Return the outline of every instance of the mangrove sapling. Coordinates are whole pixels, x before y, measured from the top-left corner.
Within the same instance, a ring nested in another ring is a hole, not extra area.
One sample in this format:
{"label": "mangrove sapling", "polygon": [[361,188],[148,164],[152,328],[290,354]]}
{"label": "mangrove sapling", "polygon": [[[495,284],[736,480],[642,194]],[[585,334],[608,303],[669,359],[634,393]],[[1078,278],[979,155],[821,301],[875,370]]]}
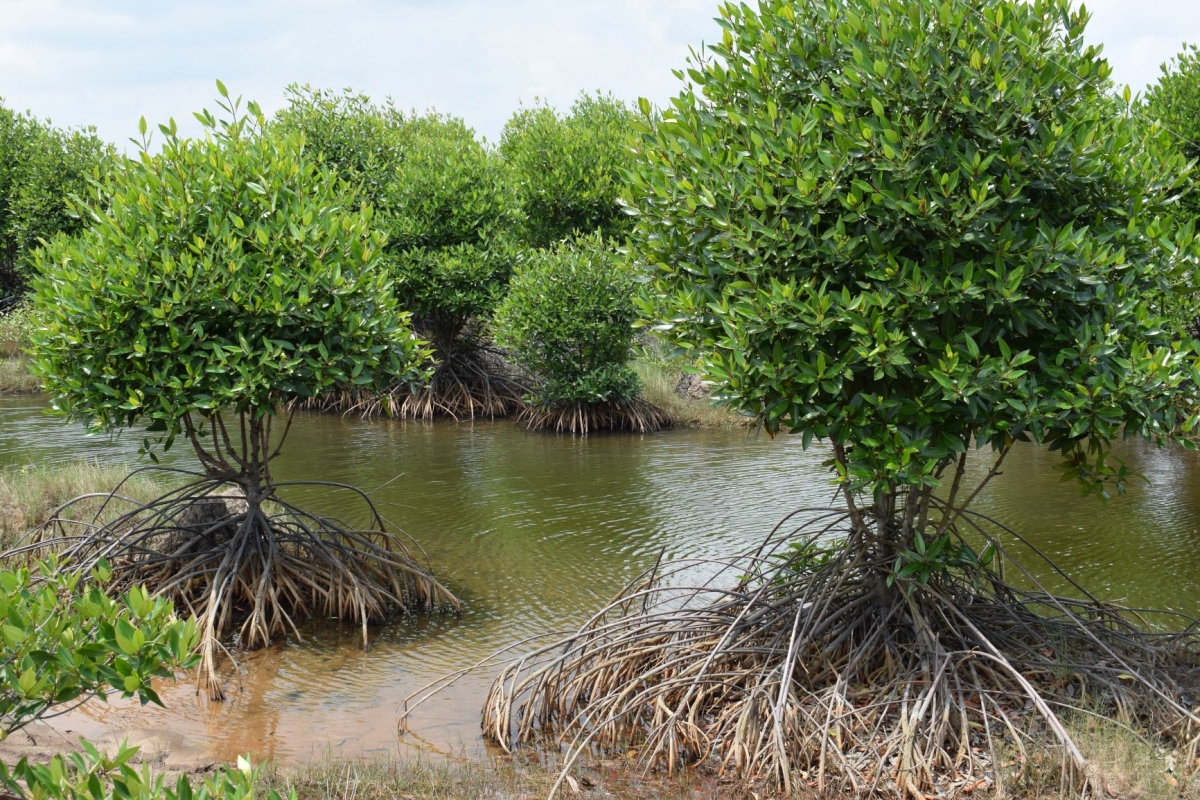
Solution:
{"label": "mangrove sapling", "polygon": [[498,340],[512,351],[514,360],[537,378],[536,389],[519,419],[531,430],[567,431],[584,435],[596,430],[626,430],[646,432],[670,426],[670,415],[639,397],[640,381],[630,366],[636,313],[632,299],[634,284],[627,267],[621,264],[613,245],[596,234],[530,253],[515,273],[508,293],[497,310],[495,322]]}
{"label": "mangrove sapling", "polygon": [[387,529],[373,508],[366,532],[296,508],[279,495],[271,465],[282,449],[290,422],[272,436],[278,410],[341,385],[372,386],[401,377],[417,380],[428,352],[408,328],[380,262],[381,237],[371,229],[371,211],[351,205],[342,181],[308,154],[301,134],[273,131],[253,103],[246,115],[218,83],[228,121],[200,113],[207,132],[202,140],[181,139],[174,125],[160,126],[166,139],[157,155],[146,149],[113,173],[90,202],[76,207],[93,222],[79,237],[55,239],[41,253],[33,298],[43,317],[32,343],[36,366],[59,413],[104,430],[148,424],[147,452],[184,437],[203,469],[158,499],[101,522],[98,518],[71,520],[77,504],[62,508],[33,546],[66,551],[78,570],[107,558],[118,586],[141,583],[198,617],[201,630],[201,677],[215,697],[222,694],[215,667],[223,636],[236,632],[241,646],[256,647],[296,630],[296,620],[315,612],[361,621],[364,626],[395,611],[457,605],[455,600]]}
{"label": "mangrove sapling", "polygon": [[[507,748],[555,732],[574,749],[631,742],[645,761],[669,768],[712,759],[728,772],[796,787],[909,797],[942,796],[1010,777],[994,753],[1001,738],[1017,749],[1029,737],[1051,738],[1061,746],[1071,791],[1087,792],[1093,772],[1056,714],[1064,706],[1095,704],[1195,751],[1195,715],[1186,707],[1180,675],[1197,664],[1197,627],[1175,620],[1179,634],[1148,633],[1145,618],[1083,592],[1059,598],[1040,586],[1009,545],[1016,534],[970,509],[1015,446],[1045,446],[1062,454],[1064,477],[1105,498],[1129,477],[1109,449],[1122,436],[1188,445],[1200,405],[1196,355],[1157,302],[1196,258],[1193,230],[1172,220],[1186,166],[1162,138],[1112,110],[1108,66],[1082,38],[1086,17],[1064,0],[770,0],[755,6],[723,4],[723,39],[708,56],[696,55],[687,89],[656,116],[644,102],[644,134],[632,180],[633,252],[646,266],[642,311],[668,336],[693,353],[727,404],[755,416],[763,430],[827,443],[837,504],[802,516],[704,585],[690,589],[684,568],[661,568],[631,587],[580,631],[511,665],[495,683],[483,715],[487,735]],[[971,459],[989,459],[983,479],[969,483]]]}

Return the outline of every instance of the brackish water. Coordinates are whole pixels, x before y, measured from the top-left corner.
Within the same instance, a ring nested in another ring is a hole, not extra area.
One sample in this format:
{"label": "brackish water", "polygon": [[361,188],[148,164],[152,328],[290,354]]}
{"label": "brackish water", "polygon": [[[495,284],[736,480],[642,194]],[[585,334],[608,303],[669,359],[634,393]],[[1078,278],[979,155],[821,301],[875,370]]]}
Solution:
{"label": "brackish water", "polygon": [[[240,656],[241,674],[228,676],[228,701],[210,703],[185,680],[163,692],[168,709],[96,705],[61,723],[88,736],[134,728],[169,731],[214,761],[246,754],[289,762],[330,750],[350,756],[373,750],[396,751],[399,708],[404,696],[428,682],[530,636],[574,627],[658,558],[732,555],[754,545],[791,509],[830,503],[832,493],[822,449],[803,450],[797,438],[770,439],[742,431],[677,431],[648,436],[595,436],[589,439],[527,434],[510,422],[429,425],[308,415],[298,418],[275,470],[277,480],[336,480],[368,490],[388,519],[421,542],[437,575],[465,602],[463,616],[403,620],[372,630],[370,651],[364,652],[356,625],[325,621],[308,626],[304,640]],[[1054,454],[1019,446],[975,507],[1015,528],[1099,596],[1141,607],[1167,607],[1200,616],[1200,462],[1194,452],[1125,443],[1118,454],[1146,478],[1106,505],[1059,481]],[[42,400],[0,398],[0,467],[82,459],[134,463],[141,436],[91,437],[44,414]],[[401,745],[472,754],[481,749],[477,719],[494,668],[464,678],[417,713]],[[324,487],[289,489],[288,498],[313,510],[366,522],[356,502]],[[190,467],[192,458],[181,449],[165,461]],[[1045,569],[1047,583],[1062,587]]]}

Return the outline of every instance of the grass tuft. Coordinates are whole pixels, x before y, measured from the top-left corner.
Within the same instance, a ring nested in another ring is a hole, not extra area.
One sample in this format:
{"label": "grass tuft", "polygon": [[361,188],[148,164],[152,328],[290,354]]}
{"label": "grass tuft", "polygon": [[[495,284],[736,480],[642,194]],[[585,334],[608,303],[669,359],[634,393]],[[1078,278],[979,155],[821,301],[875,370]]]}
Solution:
{"label": "grass tuft", "polygon": [[[54,510],[73,499],[86,494],[112,492],[130,473],[127,465],[104,465],[97,462],[78,461],[65,464],[36,465],[0,470],[0,551],[9,549],[22,537],[49,519]],[[162,487],[147,474],[143,473],[134,476],[123,485],[120,493],[136,502],[145,502],[162,493]],[[114,505],[102,520],[107,520],[128,509],[123,505]],[[102,500],[86,502],[87,509],[81,507],[79,511],[89,510],[93,513],[98,510]]]}
{"label": "grass tuft", "polygon": [[677,393],[676,388],[684,373],[681,367],[650,357],[643,357],[634,361],[632,366],[642,383],[642,399],[665,412],[671,420],[674,427],[712,428],[746,427],[754,423],[752,419],[720,406],[707,399],[703,400],[683,397]]}
{"label": "grass tuft", "polygon": [[[304,766],[293,768],[277,768],[264,775],[265,788],[278,789],[283,795],[294,789],[299,800],[492,800],[541,800],[547,797],[558,776],[556,769],[550,765],[503,758],[486,761],[432,757],[409,759],[386,755],[354,760],[328,756]],[[686,779],[643,778],[623,764],[617,765],[594,764],[575,771],[560,797],[631,798],[654,800],[697,800],[701,798],[740,797],[745,794],[722,786],[719,792],[712,781],[693,782]]]}
{"label": "grass tuft", "polygon": [[6,356],[0,351],[0,394],[30,394],[42,391],[41,381],[29,371],[29,358],[21,354]]}

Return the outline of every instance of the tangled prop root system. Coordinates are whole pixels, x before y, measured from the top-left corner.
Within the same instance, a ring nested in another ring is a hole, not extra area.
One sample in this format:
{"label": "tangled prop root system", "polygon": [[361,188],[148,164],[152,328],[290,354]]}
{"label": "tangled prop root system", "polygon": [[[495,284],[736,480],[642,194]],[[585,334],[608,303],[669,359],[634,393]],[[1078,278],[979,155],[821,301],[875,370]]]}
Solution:
{"label": "tangled prop root system", "polygon": [[[771,782],[785,790],[854,791],[856,796],[943,797],[988,784],[1003,792],[1005,776],[997,751],[1024,751],[1029,742],[1056,742],[1064,756],[1064,793],[1086,793],[1095,776],[1055,712],[1102,703],[1104,710],[1194,749],[1192,714],[1181,705],[1179,676],[1198,663],[1193,622],[1176,617],[1162,622],[1180,633],[1148,632],[1148,617],[1098,601],[1081,590],[1077,598],[1053,596],[1022,569],[1025,590],[1006,583],[995,563],[1020,570],[1002,548],[994,565],[955,568],[922,584],[886,583],[895,554],[875,552],[846,514],[822,510],[796,513],[756,551],[732,562],[682,562],[646,573],[578,632],[509,664],[494,683],[484,709],[484,735],[507,750],[551,737],[568,746],[568,764],[588,747],[621,752],[634,746],[647,765],[674,770],[688,764],[717,763],[722,773]],[[960,523],[977,542],[1006,534],[999,524],[970,513]]]}
{"label": "tangled prop root system", "polygon": [[436,417],[447,417],[457,420],[468,420],[504,418],[526,407],[522,398],[530,391],[526,381],[497,353],[489,349],[482,348],[455,355],[438,366],[430,381],[420,386],[398,385],[381,393],[350,389],[333,391],[303,403],[300,409],[372,417],[387,415],[400,418],[430,420]]}
{"label": "tangled prop root system", "polygon": [[[383,520],[365,494],[347,485],[313,482],[280,483],[274,486],[328,486],[356,493],[366,502],[373,519],[374,530],[356,530],[334,519],[312,515],[272,495],[250,500],[238,484],[178,470],[149,468],[189,479],[187,483],[150,503],[136,506],[105,524],[99,524],[100,512],[76,519],[73,511],[95,505],[95,497],[78,498],[64,505],[23,550],[51,549],[62,553],[75,568],[89,573],[102,558],[111,566],[115,590],[142,584],[158,595],[172,599],[181,612],[195,615],[202,632],[200,677],[215,700],[224,696],[217,673],[217,651],[224,651],[222,640],[232,633],[237,644],[250,648],[269,645],[273,637],[291,634],[300,637],[296,622],[315,613],[361,622],[365,647],[368,624],[383,621],[394,612],[460,608],[457,599],[434,578],[398,536],[387,531]],[[124,503],[117,489],[105,503]]]}
{"label": "tangled prop root system", "polygon": [[633,400],[596,403],[574,403],[566,405],[529,405],[521,412],[518,421],[526,425],[527,430],[537,430],[586,435],[591,431],[612,430],[622,430],[645,433],[671,427],[672,420],[668,413],[647,401],[638,398]]}

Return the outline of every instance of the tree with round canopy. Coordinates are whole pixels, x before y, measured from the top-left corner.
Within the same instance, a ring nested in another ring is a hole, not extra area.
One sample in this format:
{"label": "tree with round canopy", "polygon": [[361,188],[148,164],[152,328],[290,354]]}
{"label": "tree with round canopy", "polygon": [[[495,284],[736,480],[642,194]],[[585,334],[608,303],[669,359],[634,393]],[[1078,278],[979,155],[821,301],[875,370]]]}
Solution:
{"label": "tree with round canopy", "polygon": [[386,254],[400,307],[411,313],[417,331],[431,342],[438,363],[428,382],[419,387],[402,386],[390,399],[396,413],[427,418],[441,412],[455,417],[502,416],[520,406],[524,385],[510,374],[493,346],[486,326],[504,294],[517,257],[517,246],[512,232],[517,226],[517,213],[509,172],[496,154],[475,138],[474,131],[457,118],[432,113],[408,119],[402,158],[394,167],[381,203],[380,226],[387,236]]}
{"label": "tree with round canopy", "polygon": [[504,125],[499,151],[512,170],[522,214],[525,241],[534,248],[548,248],[575,235],[599,232],[606,238],[621,239],[629,228],[629,219],[618,201],[623,187],[621,172],[632,164],[633,111],[611,95],[582,93],[566,115],[545,104],[521,109]]}
{"label": "tree with round canopy", "polygon": [[664,412],[640,397],[641,383],[629,364],[632,357],[636,311],[632,300],[634,277],[613,246],[598,233],[529,253],[514,274],[507,294],[495,314],[496,339],[509,350],[513,358],[537,378],[537,386],[520,418],[530,429],[566,431],[585,435],[594,430],[629,430],[643,433],[668,426],[670,420]]}
{"label": "tree with round canopy", "polygon": [[371,530],[359,531],[297,509],[280,497],[270,468],[288,432],[275,430],[274,421],[293,404],[339,385],[369,386],[401,375],[419,381],[428,352],[396,308],[389,278],[380,266],[383,241],[367,208],[354,205],[342,182],[305,149],[303,135],[274,132],[253,103],[246,114],[218,83],[226,119],[198,113],[206,134],[200,139],[181,138],[174,123],[161,127],[165,139],[157,153],[144,146],[74,208],[91,223],[79,236],[56,238],[39,254],[33,295],[42,323],[34,335],[34,364],[58,413],[105,431],[145,425],[150,452],[184,437],[202,466],[196,480],[102,527],[89,526],[47,546],[64,546],[74,566],[85,570],[103,555],[113,562],[118,585],[143,583],[200,617],[204,670],[213,694],[221,693],[214,664],[221,636],[236,629],[242,646],[264,646],[275,636],[296,631],[295,620],[317,611],[366,623],[396,610],[455,603],[371,509]]}
{"label": "tree with round canopy", "polygon": [[550,725],[576,744],[638,742],[642,758],[670,767],[713,756],[728,769],[793,788],[802,773],[827,792],[875,789],[913,798],[951,790],[956,776],[1004,778],[993,738],[1006,731],[1048,730],[1062,746],[1071,776],[1089,780],[1088,765],[1052,708],[1091,701],[1134,712],[1161,731],[1191,718],[1173,668],[1189,662],[1193,635],[1147,634],[1136,617],[1086,594],[1060,599],[1040,589],[1030,572],[1016,585],[997,566],[1021,540],[969,507],[1019,442],[1060,452],[1065,477],[1102,496],[1122,490],[1128,474],[1110,447],[1125,436],[1186,443],[1200,407],[1196,353],[1160,312],[1196,253],[1192,229],[1175,223],[1175,200],[1188,169],[1159,132],[1141,127],[1113,94],[1108,65],[1083,38],[1086,15],[1062,0],[765,0],[720,6],[722,38],[708,53],[695,53],[684,90],[657,114],[643,101],[643,137],[630,182],[634,252],[646,265],[642,312],[668,337],[697,356],[725,402],[756,417],[767,434],[786,432],[826,448],[838,505],[798,512],[732,570],[737,580],[693,589],[696,566],[656,568],[576,635],[515,664],[498,679],[485,709],[485,731],[508,747]]}

